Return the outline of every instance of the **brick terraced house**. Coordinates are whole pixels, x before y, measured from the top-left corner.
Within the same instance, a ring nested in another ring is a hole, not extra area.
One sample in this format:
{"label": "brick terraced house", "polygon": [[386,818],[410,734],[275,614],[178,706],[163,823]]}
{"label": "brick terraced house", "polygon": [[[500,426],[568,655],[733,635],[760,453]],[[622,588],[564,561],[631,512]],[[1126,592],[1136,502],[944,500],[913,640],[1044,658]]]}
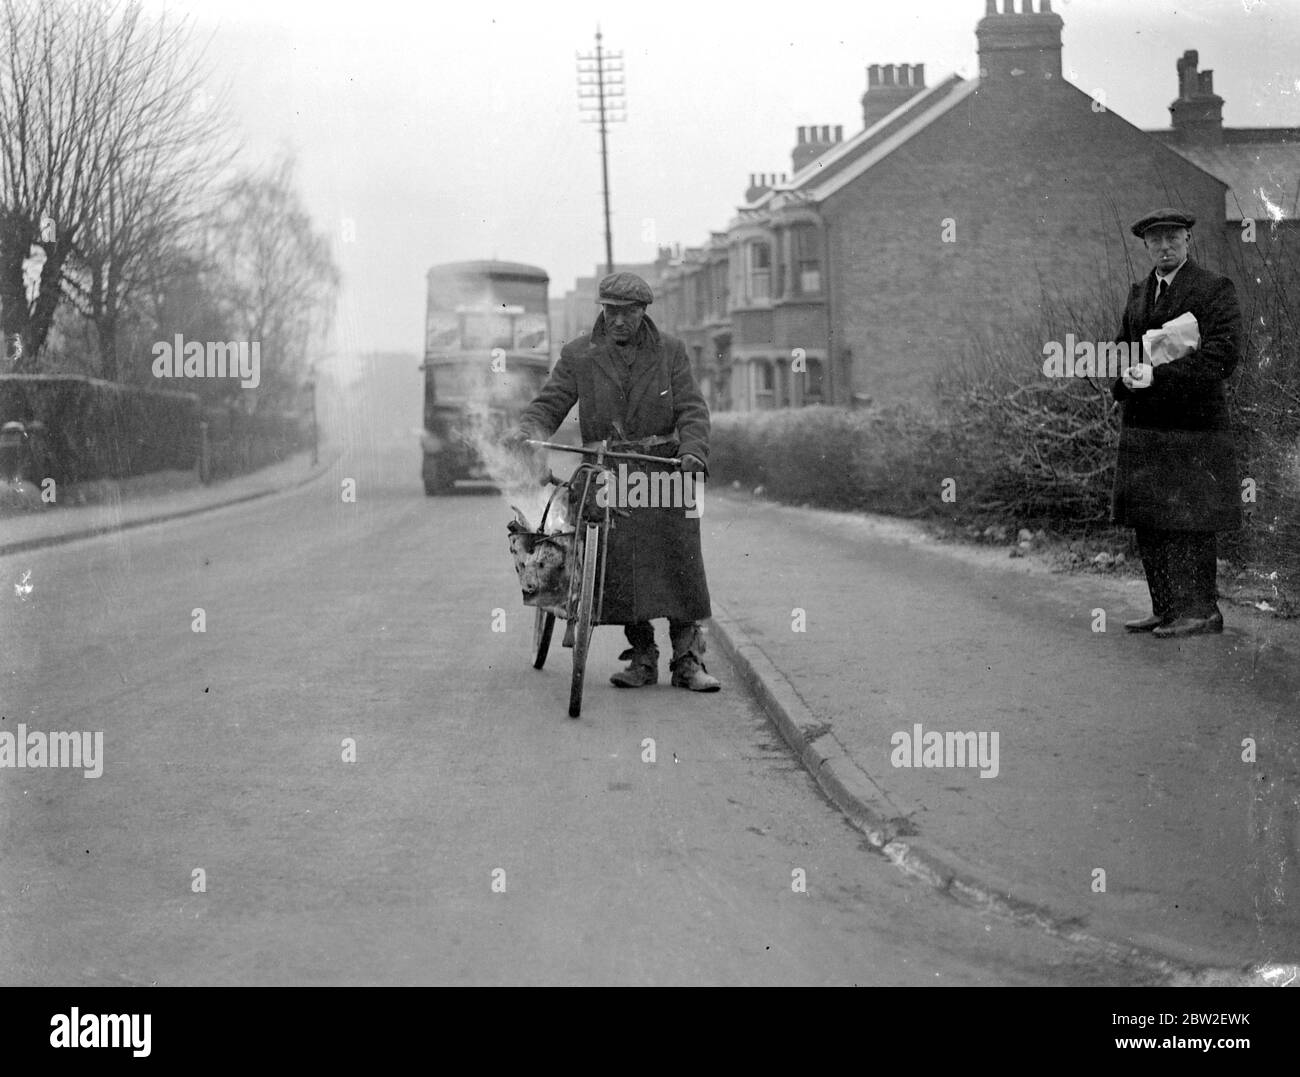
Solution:
{"label": "brick terraced house", "polygon": [[1023,0],[1021,11],[989,1],[976,30],[980,77],[949,76],[927,87],[922,64],[871,65],[862,102],[863,130],[846,139],[841,127],[798,127],[790,176],[752,174],[744,202],[727,228],[658,267],[656,318],[660,326],[684,339],[712,408],[740,410],[922,398],[932,394],[935,375],[976,338],[991,340],[1036,315],[1045,296],[1096,294],[1099,282],[1145,273],[1148,263],[1127,225],[1155,205],[1181,205],[1198,218],[1193,255],[1209,266],[1232,273],[1229,245],[1240,242],[1241,216],[1260,212],[1293,223],[1299,160],[1294,128],[1236,133],[1223,130],[1207,72],[1197,72],[1195,52],[1178,61],[1180,88],[1170,131],[1144,132],[1062,78],[1062,20],[1046,0]]}

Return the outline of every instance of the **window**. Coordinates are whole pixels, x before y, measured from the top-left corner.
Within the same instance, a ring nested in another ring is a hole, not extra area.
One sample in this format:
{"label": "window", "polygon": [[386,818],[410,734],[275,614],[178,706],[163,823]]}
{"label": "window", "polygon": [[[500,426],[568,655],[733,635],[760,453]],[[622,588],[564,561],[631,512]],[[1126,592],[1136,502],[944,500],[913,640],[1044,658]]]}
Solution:
{"label": "window", "polygon": [[793,259],[798,293],[807,296],[821,294],[820,251],[820,237],[817,229],[809,225],[802,225],[792,230]]}
{"label": "window", "polygon": [[467,311],[460,314],[460,345],[463,350],[473,351],[500,348],[508,350],[513,347],[513,323],[510,314],[489,310],[487,311]]}
{"label": "window", "polygon": [[749,285],[748,292],[750,300],[766,300],[771,298],[771,246],[766,242],[754,242],[749,245]]}
{"label": "window", "polygon": [[803,376],[803,402],[805,406],[825,403],[826,396],[825,383],[825,366],[822,360],[813,358],[807,358],[806,363],[807,369]]}
{"label": "window", "polygon": [[782,231],[777,233],[777,241],[775,245],[775,265],[773,269],[771,293],[774,299],[780,299],[784,297],[786,290],[789,265],[790,245],[788,232]]}
{"label": "window", "polygon": [[718,320],[725,319],[728,308],[727,282],[728,274],[728,263],[723,260],[714,264],[712,268],[712,280],[711,311],[713,319]]}
{"label": "window", "polygon": [[769,360],[760,359],[753,362],[751,369],[754,382],[755,408],[765,410],[775,408],[775,372],[772,364]]}

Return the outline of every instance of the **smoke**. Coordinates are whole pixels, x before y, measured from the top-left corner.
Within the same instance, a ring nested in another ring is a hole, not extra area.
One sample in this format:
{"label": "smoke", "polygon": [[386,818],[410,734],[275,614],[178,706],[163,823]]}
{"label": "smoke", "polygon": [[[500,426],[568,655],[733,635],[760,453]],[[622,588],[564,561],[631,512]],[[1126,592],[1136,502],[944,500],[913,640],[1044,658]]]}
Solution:
{"label": "smoke", "polygon": [[[467,408],[463,437],[477,453],[507,508],[530,532],[539,530],[547,504],[556,488],[553,484],[542,485],[543,479],[550,471],[548,456],[545,452],[530,453],[526,451],[516,453],[503,447],[499,441],[504,433],[494,422],[485,391],[472,398]],[[568,529],[566,497],[562,491],[551,501],[550,510],[546,515],[545,533],[553,533]]]}

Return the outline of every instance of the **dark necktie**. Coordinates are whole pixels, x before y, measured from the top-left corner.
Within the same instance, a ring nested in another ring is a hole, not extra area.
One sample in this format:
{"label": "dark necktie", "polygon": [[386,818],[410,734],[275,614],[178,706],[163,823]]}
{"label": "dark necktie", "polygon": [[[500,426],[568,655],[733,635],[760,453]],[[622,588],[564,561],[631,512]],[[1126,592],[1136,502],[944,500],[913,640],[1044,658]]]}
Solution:
{"label": "dark necktie", "polygon": [[1158,284],[1155,303],[1157,307],[1162,303],[1168,288],[1168,283],[1166,279],[1162,278],[1158,280]]}

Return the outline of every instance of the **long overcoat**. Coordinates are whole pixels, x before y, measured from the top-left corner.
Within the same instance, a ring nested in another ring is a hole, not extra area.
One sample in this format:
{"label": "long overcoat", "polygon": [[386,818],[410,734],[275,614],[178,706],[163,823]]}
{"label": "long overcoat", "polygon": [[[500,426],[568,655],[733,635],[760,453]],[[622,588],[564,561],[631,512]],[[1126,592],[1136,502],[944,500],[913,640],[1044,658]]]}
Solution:
{"label": "long overcoat", "polygon": [[[647,315],[630,347],[634,355],[626,393],[618,364],[625,364],[606,333],[603,313],[598,316],[592,332],[567,343],[543,390],[521,415],[520,428],[549,438],[577,403],[582,442],[638,440],[655,437],[675,440],[676,446],[656,447],[652,455],[695,455],[707,466],[710,428],[708,408],[697,386],[682,342],[659,331]],[[699,519],[703,500],[692,486],[695,503],[624,508],[628,515],[615,515],[610,532],[601,624],[629,624],[662,617],[693,622],[712,616],[701,550]],[[650,473],[672,473],[672,467],[649,464],[641,466]]]}
{"label": "long overcoat", "polygon": [[1112,507],[1113,522],[1123,526],[1180,531],[1211,531],[1235,528],[1241,521],[1236,459],[1224,384],[1238,363],[1241,347],[1241,316],[1233,283],[1187,260],[1178,271],[1161,304],[1154,305],[1155,271],[1131,287],[1117,340],[1139,348],[1143,333],[1189,311],[1197,318],[1201,340],[1198,350],[1154,369],[1150,386],[1131,390],[1117,377],[1111,391],[1123,408]]}

